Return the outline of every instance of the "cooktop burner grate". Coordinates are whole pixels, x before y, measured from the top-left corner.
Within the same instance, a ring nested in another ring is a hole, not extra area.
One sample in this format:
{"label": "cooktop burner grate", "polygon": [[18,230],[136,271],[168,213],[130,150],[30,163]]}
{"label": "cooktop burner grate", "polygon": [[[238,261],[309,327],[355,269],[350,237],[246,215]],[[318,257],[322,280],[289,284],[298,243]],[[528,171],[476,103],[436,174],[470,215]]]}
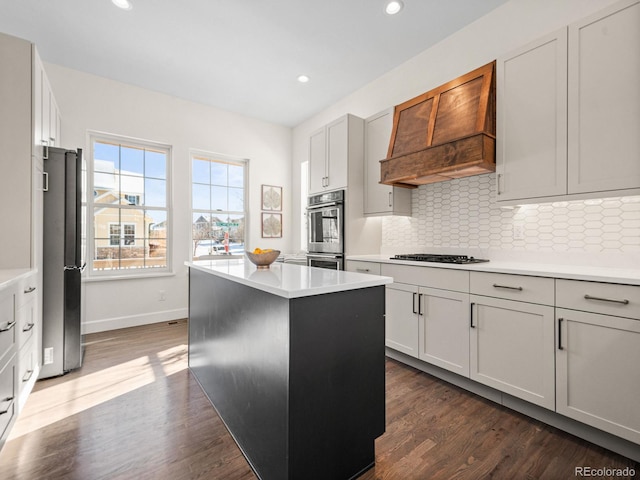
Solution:
{"label": "cooktop burner grate", "polygon": [[490,260],[484,259],[477,259],[472,256],[460,255],[430,254],[399,254],[389,258],[395,260],[419,261],[426,262],[462,264],[466,264],[487,262]]}

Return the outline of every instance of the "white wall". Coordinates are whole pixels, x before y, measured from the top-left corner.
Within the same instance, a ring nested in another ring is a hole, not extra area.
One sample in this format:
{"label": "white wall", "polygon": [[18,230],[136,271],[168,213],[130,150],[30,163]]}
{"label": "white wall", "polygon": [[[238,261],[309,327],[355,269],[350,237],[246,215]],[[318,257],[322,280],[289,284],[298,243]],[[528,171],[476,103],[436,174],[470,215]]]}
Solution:
{"label": "white wall", "polygon": [[[292,189],[291,162],[291,128],[271,124],[55,65],[45,64],[46,70],[62,115],[62,145],[66,148],[89,148],[87,131],[99,131],[169,144],[173,147],[172,169],[173,241],[173,275],[140,279],[88,281],[86,285],[86,315],[84,329],[86,333],[187,317],[188,270],[183,263],[189,259],[191,222],[190,205],[189,150],[195,149],[249,159],[249,189],[248,248],[258,246],[290,251],[293,235],[290,206]],[[260,231],[260,184],[283,185],[284,203],[283,217],[284,233],[283,239],[262,239]],[[166,291],[166,301],[159,301],[159,290]]]}
{"label": "white wall", "polygon": [[[365,118],[389,107],[399,104],[493,60],[502,55],[535,39],[605,7],[617,0],[512,0],[475,22],[372,82],[296,127],[293,132],[294,179],[299,177],[300,163],[308,159],[308,136],[314,130],[346,113],[350,113]],[[301,212],[293,206],[294,222],[301,218]],[[304,196],[304,191],[293,191],[293,195]],[[402,14],[410,14],[408,6]]]}

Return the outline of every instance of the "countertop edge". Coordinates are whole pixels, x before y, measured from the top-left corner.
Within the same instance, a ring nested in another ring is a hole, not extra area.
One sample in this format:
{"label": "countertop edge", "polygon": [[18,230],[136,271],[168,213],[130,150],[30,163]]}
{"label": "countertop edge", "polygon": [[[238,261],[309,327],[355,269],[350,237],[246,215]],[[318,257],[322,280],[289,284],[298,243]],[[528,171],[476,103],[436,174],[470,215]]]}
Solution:
{"label": "countertop edge", "polygon": [[24,268],[22,269],[0,269],[0,289],[3,289],[20,280],[35,271],[35,269]]}
{"label": "countertop edge", "polygon": [[[214,260],[201,265],[196,262],[185,262],[186,266],[233,281],[237,283],[264,291],[284,298],[291,299],[338,292],[385,285],[394,282],[391,277],[373,275],[342,271],[335,271],[299,265],[285,264],[277,265],[281,269],[288,270],[299,269],[319,270],[323,272],[327,283],[320,285],[307,286],[299,285],[287,288],[271,285],[258,280],[220,270],[229,260]],[[270,270],[259,271],[254,267],[249,267],[251,274],[269,274]],[[233,263],[238,268],[243,264]]]}
{"label": "countertop edge", "polygon": [[426,262],[416,262],[401,260],[390,260],[391,255],[351,255],[346,257],[346,260],[403,265],[421,267],[452,269],[470,271],[523,275],[572,280],[599,282],[640,286],[640,270],[599,267],[593,267],[573,265],[555,265],[520,262],[493,261],[482,263],[461,265]]}

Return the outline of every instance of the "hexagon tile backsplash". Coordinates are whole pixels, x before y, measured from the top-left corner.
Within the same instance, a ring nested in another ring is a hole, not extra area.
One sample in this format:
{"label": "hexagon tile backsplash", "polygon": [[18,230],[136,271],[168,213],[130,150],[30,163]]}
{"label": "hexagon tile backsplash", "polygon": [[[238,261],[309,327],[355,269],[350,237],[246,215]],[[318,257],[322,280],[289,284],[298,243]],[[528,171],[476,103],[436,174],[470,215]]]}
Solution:
{"label": "hexagon tile backsplash", "polygon": [[513,207],[499,207],[495,201],[495,174],[487,174],[422,186],[412,191],[413,217],[385,217],[382,222],[382,248],[386,251],[397,251],[415,247],[484,249],[517,252],[543,252],[576,254],[630,254],[635,258],[640,252],[640,196],[561,202]]}

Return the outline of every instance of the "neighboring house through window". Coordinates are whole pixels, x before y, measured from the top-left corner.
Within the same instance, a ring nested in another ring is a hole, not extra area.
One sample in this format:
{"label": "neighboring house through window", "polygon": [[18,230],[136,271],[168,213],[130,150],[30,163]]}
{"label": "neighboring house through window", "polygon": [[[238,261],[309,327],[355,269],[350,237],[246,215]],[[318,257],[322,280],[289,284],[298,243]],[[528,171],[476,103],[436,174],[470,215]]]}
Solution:
{"label": "neighboring house through window", "polygon": [[245,197],[247,189],[247,160],[238,159],[212,154],[198,152],[191,155],[192,177],[192,232],[191,257],[196,259],[212,255],[244,254],[245,245],[246,223]]}
{"label": "neighboring house through window", "polygon": [[90,253],[88,259],[91,273],[97,275],[108,275],[137,274],[169,270],[169,258],[170,247],[169,224],[170,216],[169,195],[171,150],[169,146],[103,134],[92,134],[91,139],[91,149],[87,164],[90,187],[95,194],[87,199],[87,208],[89,213],[88,244]]}

